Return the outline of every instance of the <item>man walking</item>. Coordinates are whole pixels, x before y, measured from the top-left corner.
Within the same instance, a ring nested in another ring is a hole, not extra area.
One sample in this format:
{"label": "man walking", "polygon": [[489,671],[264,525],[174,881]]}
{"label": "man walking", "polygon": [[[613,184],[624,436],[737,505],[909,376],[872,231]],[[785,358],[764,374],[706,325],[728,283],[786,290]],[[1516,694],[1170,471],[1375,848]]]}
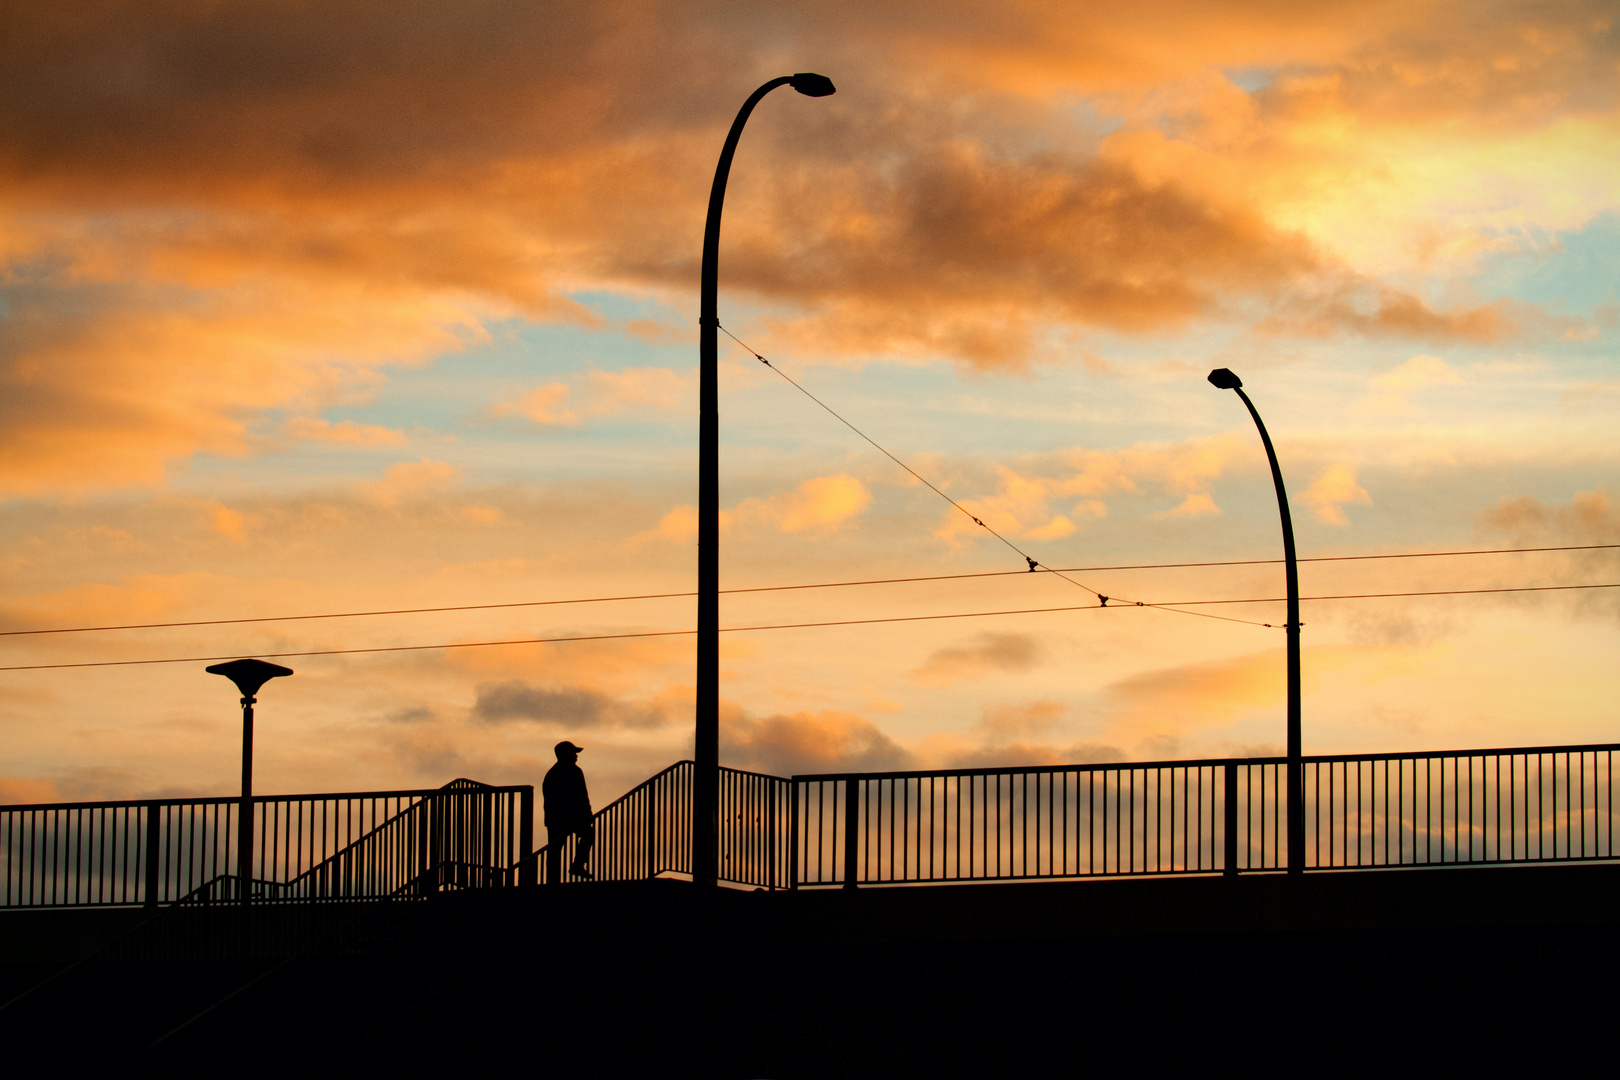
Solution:
{"label": "man walking", "polygon": [[570,869],[572,876],[589,879],[593,876],[585,865],[594,842],[594,827],[592,810],[584,776],[576,762],[582,748],[564,740],[556,745],[555,752],[558,762],[545,776],[542,785],[545,824],[548,835],[548,883],[560,883],[562,846],[570,836],[578,834],[579,839]]}

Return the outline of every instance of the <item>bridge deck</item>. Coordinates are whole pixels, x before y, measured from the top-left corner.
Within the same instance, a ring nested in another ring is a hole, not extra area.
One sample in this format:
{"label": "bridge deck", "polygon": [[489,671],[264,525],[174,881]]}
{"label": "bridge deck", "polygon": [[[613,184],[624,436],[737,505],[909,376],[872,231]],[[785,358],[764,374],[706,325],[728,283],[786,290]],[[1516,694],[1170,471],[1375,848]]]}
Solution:
{"label": "bridge deck", "polygon": [[[468,891],[376,906],[383,916],[336,946],[237,960],[86,963],[19,1008],[0,1012],[0,1032],[71,1039],[80,1054],[130,1058],[156,1036],[224,1000],[162,1047],[204,1055],[274,1038],[334,1062],[413,1064],[466,1060],[513,1063],[566,1074],[618,1075],[681,1063],[704,1075],[1012,1075],[1082,1049],[1087,1063],[1206,1063],[1214,1053],[1245,1057],[1369,1045],[1364,1039],[1430,1039],[1437,1054],[1530,1051],[1551,1027],[1575,1033],[1611,1014],[1610,980],[1620,953],[1620,865],[1589,865],[778,892],[702,891],[678,881]],[[14,993],[143,917],[138,910],[0,912],[0,990]],[[206,936],[240,912],[228,906],[178,914]],[[305,905],[320,918],[341,918],[337,905]],[[251,910],[254,920],[276,917],[269,905]]]}

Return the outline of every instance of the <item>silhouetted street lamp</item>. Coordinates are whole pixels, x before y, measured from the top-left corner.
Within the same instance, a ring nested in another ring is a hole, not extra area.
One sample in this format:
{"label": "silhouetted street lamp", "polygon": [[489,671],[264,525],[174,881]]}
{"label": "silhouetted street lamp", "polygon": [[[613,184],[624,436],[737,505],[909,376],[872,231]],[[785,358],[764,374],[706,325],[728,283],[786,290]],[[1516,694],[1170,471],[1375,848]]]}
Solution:
{"label": "silhouetted street lamp", "polygon": [[256,659],[239,659],[206,667],[206,672],[226,676],[236,685],[242,696],[243,729],[241,797],[238,827],[238,874],[241,904],[249,903],[251,891],[253,846],[252,777],[253,761],[253,708],[256,693],[269,679],[294,674],[291,669]]}
{"label": "silhouetted street lamp", "polygon": [[1257,427],[1269,460],[1279,506],[1284,546],[1287,599],[1286,621],[1287,667],[1287,823],[1288,874],[1302,873],[1304,864],[1304,840],[1301,714],[1299,594],[1296,550],[1290,510],[1280,466],[1266,427],[1252,402],[1243,390],[1240,378],[1228,368],[1211,371],[1207,380],[1217,388],[1233,390],[1246,406]]}
{"label": "silhouetted street lamp", "polygon": [[757,103],[772,90],[787,84],[805,96],[822,97],[835,93],[833,82],[819,74],[803,73],[773,79],[758,88],[743,104],[730,129],[717,164],[708,207],[702,256],[700,326],[700,454],[698,599],[692,841],[692,878],[696,884],[717,884],[718,720],[719,495],[718,491],[717,320],[718,244],[725,191],[734,152],[746,122]]}

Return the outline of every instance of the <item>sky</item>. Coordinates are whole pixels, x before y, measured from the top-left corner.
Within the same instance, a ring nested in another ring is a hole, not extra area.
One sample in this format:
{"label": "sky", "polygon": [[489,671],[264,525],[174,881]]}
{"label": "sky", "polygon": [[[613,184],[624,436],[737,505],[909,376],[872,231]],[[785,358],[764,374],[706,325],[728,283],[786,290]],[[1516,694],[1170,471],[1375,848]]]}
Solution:
{"label": "sky", "polygon": [[[0,625],[4,667],[689,631],[696,605],[686,596],[455,612],[41,635],[14,631],[685,593],[695,586],[697,283],[705,198],[727,125],[756,85],[799,70],[827,74],[839,92],[816,100],[779,89],[754,111],[731,174],[719,267],[721,324],[964,508],[953,507],[728,339],[720,357],[722,584],[727,589],[998,572],[1004,576],[727,595],[723,627],[1096,605],[1096,594],[1154,603],[1282,596],[1278,564],[1034,574],[971,514],[1050,568],[1279,559],[1278,512],[1262,447],[1241,402],[1204,381],[1212,367],[1237,370],[1270,429],[1288,482],[1301,557],[1620,544],[1620,13],[1607,2],[965,2],[667,3],[651,0],[14,2],[0,44]],[[1225,620],[1115,603],[1105,609],[728,633],[722,637],[721,764],[776,773],[1280,754],[1285,680],[1280,602],[1195,608]],[[578,742],[597,807],[692,750],[693,638],[669,636],[287,658],[258,705],[255,788],[263,793],[435,787],[455,778],[538,784],[558,739]],[[1618,738],[1620,594],[1596,589],[1306,602],[1303,618],[1304,750],[1318,753],[1608,742]],[[241,736],[234,690],[196,663],[0,671],[0,802],[232,793]],[[1300,569],[1305,596],[1620,583],[1613,549],[1313,563]]]}

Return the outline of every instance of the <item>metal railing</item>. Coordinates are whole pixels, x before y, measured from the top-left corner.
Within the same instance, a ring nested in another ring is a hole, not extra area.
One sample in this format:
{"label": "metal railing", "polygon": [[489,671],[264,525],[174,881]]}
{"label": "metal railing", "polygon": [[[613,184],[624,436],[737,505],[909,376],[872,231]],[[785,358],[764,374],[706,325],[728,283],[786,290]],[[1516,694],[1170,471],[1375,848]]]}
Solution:
{"label": "metal railing", "polygon": [[[1263,758],[794,776],[794,887],[878,885],[1287,870],[1286,758]],[[1620,744],[1312,757],[1302,759],[1306,871],[1620,859],[1615,841],[1614,756]]]}
{"label": "metal railing", "polygon": [[1620,857],[1615,841],[1614,758],[1620,744],[1531,747],[1433,753],[1325,756],[1305,758],[1307,869],[1582,861]]}
{"label": "metal railing", "polygon": [[[515,883],[514,869],[532,845],[533,787],[492,787],[460,779],[441,789],[254,797],[252,899],[266,901],[368,899],[441,889]],[[192,799],[0,806],[0,908],[157,905],[238,900],[243,896],[237,861],[239,798]]]}
{"label": "metal railing", "polygon": [[[802,775],[790,779],[720,768],[717,827],[721,881],[765,889],[1282,871],[1287,869],[1286,758],[1259,758]],[[1304,757],[1302,771],[1306,871],[1617,859],[1614,758],[1620,744]],[[253,898],[269,901],[361,899],[567,880],[532,843],[533,789],[455,782],[439,790],[255,797]],[[238,799],[219,798],[0,807],[0,908],[191,903],[241,899],[234,847]],[[595,881],[633,881],[691,872],[693,763],[671,765],[596,814],[588,868]],[[570,867],[580,844],[577,834],[562,843],[558,863]]]}
{"label": "metal railing", "polygon": [[[629,881],[650,879],[664,873],[691,874],[692,761],[677,762],[594,815],[594,848],[586,865],[595,881]],[[723,767],[720,771],[717,817],[720,879],[728,883],[772,889],[790,886],[792,780]],[[581,841],[577,834],[566,838],[556,860],[548,860],[549,847],[536,852],[540,880],[551,884],[554,865],[562,868],[561,879],[566,881]]]}
{"label": "metal railing", "polygon": [[1222,867],[1223,762],[1208,761],[899,772],[890,774],[834,774],[794,777],[799,843],[796,883],[801,886],[961,882],[1219,871]]}

